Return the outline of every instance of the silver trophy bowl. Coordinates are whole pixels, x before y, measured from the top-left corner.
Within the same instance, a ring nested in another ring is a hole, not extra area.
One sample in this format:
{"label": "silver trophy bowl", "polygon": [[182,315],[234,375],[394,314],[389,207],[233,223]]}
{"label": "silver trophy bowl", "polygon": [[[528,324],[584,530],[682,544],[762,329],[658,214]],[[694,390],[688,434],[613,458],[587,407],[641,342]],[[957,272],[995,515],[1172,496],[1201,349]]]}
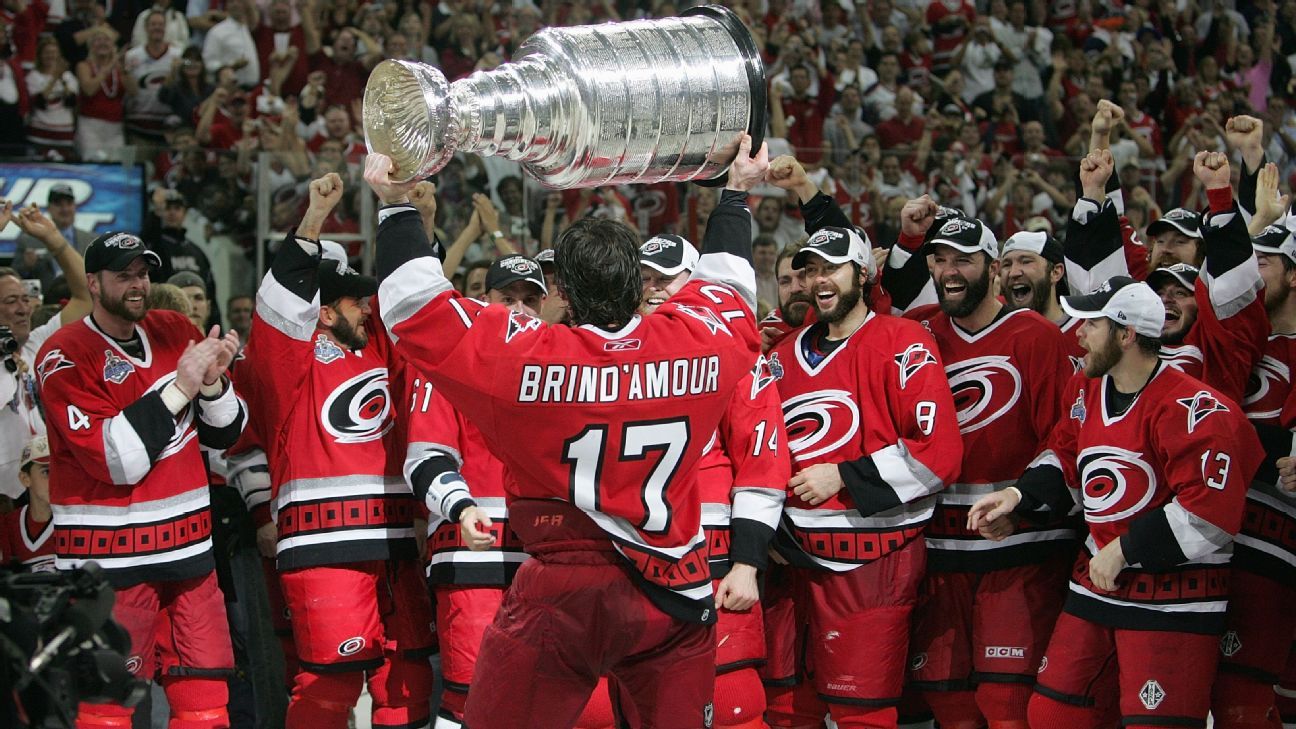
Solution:
{"label": "silver trophy bowl", "polygon": [[542,30],[524,42],[511,62],[451,83],[432,65],[407,61],[384,61],[371,72],[364,95],[363,120],[368,150],[393,158],[393,178],[406,181],[436,174],[457,151],[500,156],[517,161],[545,186],[562,189],[617,184],[674,181],[722,181],[744,131],[751,134],[758,149],[766,120],[765,70],[753,39],[736,15],[722,6],[704,6],[684,12],[683,17]]}

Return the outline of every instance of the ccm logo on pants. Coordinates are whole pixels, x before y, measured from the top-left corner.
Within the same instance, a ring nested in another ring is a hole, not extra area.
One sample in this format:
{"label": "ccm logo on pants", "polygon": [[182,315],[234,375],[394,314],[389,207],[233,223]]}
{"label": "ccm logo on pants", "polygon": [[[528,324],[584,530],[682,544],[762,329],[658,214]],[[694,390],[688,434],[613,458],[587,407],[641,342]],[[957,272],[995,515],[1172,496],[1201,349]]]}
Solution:
{"label": "ccm logo on pants", "polygon": [[985,649],[984,657],[988,659],[1025,659],[1025,649],[1021,647],[993,646],[986,646]]}

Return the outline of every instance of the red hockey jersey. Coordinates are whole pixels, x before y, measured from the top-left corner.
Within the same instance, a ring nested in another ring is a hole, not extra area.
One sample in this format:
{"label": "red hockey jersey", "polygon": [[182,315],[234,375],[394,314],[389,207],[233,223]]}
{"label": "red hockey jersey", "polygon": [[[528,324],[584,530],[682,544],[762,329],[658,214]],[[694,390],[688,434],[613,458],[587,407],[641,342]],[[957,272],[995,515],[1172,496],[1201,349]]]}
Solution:
{"label": "red hockey jersey", "polygon": [[1248,491],[1242,527],[1235,539],[1234,568],[1260,574],[1288,585],[1296,580],[1296,496],[1277,486],[1276,459],[1291,454],[1293,438],[1291,430],[1296,423],[1296,390],[1292,389],[1291,372],[1296,363],[1296,334],[1274,334],[1269,337],[1265,354],[1252,372],[1243,406],[1266,449],[1266,459]]}
{"label": "red hockey jersey", "polygon": [[378,266],[383,319],[399,352],[481,431],[490,450],[505,463],[507,499],[559,499],[576,505],[600,527],[646,581],[648,597],[680,619],[710,623],[714,616],[696,473],[697,462],[737,383],[749,372],[758,345],[753,314],[755,275],[749,261],[724,249],[749,245],[751,221],[747,208],[725,203],[726,191],[710,220],[700,260],[684,288],[650,316],[636,316],[615,332],[588,326],[548,326],[535,318],[459,296],[447,281],[412,206],[392,206],[381,211]]}
{"label": "red hockey jersey", "polygon": [[[438,456],[451,460],[456,470],[434,473],[425,500],[430,513],[427,524],[427,577],[430,585],[509,585],[517,568],[528,558],[519,539],[509,526],[504,484],[504,465],[488,448],[479,430],[451,405],[426,378],[416,377],[412,380],[409,395],[408,449],[404,469],[405,479],[417,494],[414,475],[421,465]],[[469,499],[490,517],[495,541],[487,551],[473,552],[462,541],[455,506],[467,505]]]}
{"label": "red hockey jersey", "polygon": [[837,463],[846,486],[833,497],[815,506],[788,492],[785,512],[796,544],[813,565],[835,571],[848,571],[887,554],[920,537],[935,508],[936,494],[956,479],[963,452],[954,405],[932,334],[914,322],[870,312],[861,327],[825,356],[816,351],[816,341],[827,325],[818,324],[802,329],[781,341],[770,355],[769,366],[778,383],[795,473],[817,463]]}
{"label": "red hockey jersey", "polygon": [[318,244],[288,236],[259,289],[251,334],[239,367],[239,381],[259,410],[257,431],[268,458],[273,495],[272,509],[278,529],[277,562],[280,570],[375,560],[417,558],[413,529],[416,503],[400,474],[405,450],[397,440],[390,382],[399,380],[403,372],[376,317],[365,323],[369,343],[359,351],[346,351],[317,329],[320,305],[318,289]]}
{"label": "red hockey jersey", "polygon": [[712,579],[723,579],[734,561],[762,568],[766,566],[768,548],[781,518],[790,471],[790,461],[780,399],[767,360],[761,356],[752,372],[734,391],[719,427],[705,447],[699,465],[698,479],[702,502],[702,523],[707,536]]}
{"label": "red hockey jersey", "polygon": [[934,518],[927,531],[928,567],[940,571],[987,571],[1043,561],[1074,548],[1075,530],[1064,524],[1039,529],[1021,528],[1001,542],[989,541],[966,527],[969,509],[981,496],[1013,485],[1038,454],[1059,418],[1063,385],[1074,371],[1059,327],[1028,308],[1002,312],[994,322],[975,334],[965,331],[937,306],[927,306],[904,315],[919,322],[934,336],[954,400],[964,451],[959,477],[940,494]]}
{"label": "red hockey jersey", "polygon": [[212,571],[210,505],[206,470],[197,441],[218,449],[232,445],[246,421],[246,406],[229,385],[215,401],[198,398],[174,418],[162,401],[161,390],[175,380],[176,364],[189,343],[200,336],[183,314],[152,310],[136,326],[142,356],[134,357],[95,325],[91,317],[63,327],[40,348],[36,369],[41,382],[51,454],[50,491],[58,569],[73,569],[90,560],[98,561],[115,588],[146,581],[189,579]]}
{"label": "red hockey jersey", "polygon": [[26,503],[17,509],[0,517],[0,564],[17,564],[23,572],[56,572],[53,534],[54,530],[53,518],[43,524],[32,520],[29,513],[30,507]]}
{"label": "red hockey jersey", "polygon": [[[1262,456],[1261,446],[1240,407],[1201,382],[1163,363],[1124,414],[1114,414],[1107,405],[1109,378],[1087,379],[1081,373],[1070,380],[1065,393],[1067,410],[1031,471],[1018,484],[1025,498],[1017,511],[1029,513],[1032,507],[1049,503],[1057,511],[1079,502],[1091,533],[1072,577],[1066,610],[1095,622],[1122,629],[1208,632],[1221,631],[1227,602],[1232,537],[1240,527],[1246,490]],[[1118,537],[1130,566],[1120,573],[1118,591],[1106,594],[1088,580],[1089,557]],[[1048,471],[1062,476],[1046,487]]]}

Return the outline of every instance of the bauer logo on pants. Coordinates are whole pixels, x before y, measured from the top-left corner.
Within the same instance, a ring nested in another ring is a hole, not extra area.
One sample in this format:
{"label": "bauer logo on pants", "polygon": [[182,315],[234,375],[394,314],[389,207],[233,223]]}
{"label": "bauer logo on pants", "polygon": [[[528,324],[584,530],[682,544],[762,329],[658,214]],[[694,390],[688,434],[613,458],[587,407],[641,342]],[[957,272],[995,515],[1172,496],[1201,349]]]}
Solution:
{"label": "bauer logo on pants", "polygon": [[344,656],[350,656],[355,654],[364,649],[366,642],[363,637],[357,636],[346,640],[339,645],[337,650],[339,655]]}

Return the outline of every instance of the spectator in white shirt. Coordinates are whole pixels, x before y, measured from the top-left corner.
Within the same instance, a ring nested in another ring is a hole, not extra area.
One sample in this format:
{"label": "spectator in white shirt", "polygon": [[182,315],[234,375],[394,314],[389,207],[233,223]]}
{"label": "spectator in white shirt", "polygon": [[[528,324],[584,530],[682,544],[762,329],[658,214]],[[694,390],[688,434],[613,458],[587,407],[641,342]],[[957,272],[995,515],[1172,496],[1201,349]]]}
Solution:
{"label": "spectator in white shirt", "polygon": [[256,46],[250,30],[257,22],[256,11],[250,0],[230,0],[227,7],[228,17],[215,25],[208,31],[203,48],[203,61],[208,71],[213,74],[223,67],[231,67],[234,71],[238,84],[245,89],[254,87],[262,80]]}
{"label": "spectator in white shirt", "polygon": [[137,47],[145,45],[148,41],[146,25],[148,16],[155,11],[163,13],[165,20],[165,32],[164,39],[166,43],[177,49],[182,49],[189,44],[190,36],[190,27],[185,13],[173,8],[171,0],[156,0],[151,7],[144,10],[138,15],[134,24],[130,46]]}

